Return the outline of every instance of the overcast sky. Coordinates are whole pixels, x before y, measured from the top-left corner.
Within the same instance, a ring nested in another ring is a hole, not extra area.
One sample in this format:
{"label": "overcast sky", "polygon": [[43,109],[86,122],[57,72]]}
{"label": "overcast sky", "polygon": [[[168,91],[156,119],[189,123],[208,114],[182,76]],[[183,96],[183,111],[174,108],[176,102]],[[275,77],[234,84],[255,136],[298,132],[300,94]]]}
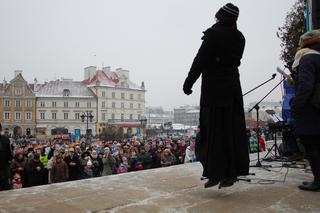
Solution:
{"label": "overcast sky", "polygon": [[[94,65],[102,68],[102,64],[116,68],[121,67],[130,71],[130,78],[139,85],[144,80],[147,88],[146,101],[147,106],[162,106],[166,109],[171,109],[177,106],[188,104],[199,104],[201,78],[194,86],[194,93],[189,96],[185,96],[182,91],[182,85],[195,55],[201,43],[202,32],[213,24],[216,11],[228,1],[220,0],[121,0],[114,1],[108,0],[27,0],[1,0],[0,8],[0,78],[8,80],[13,78],[14,70],[23,70],[23,75],[27,81],[32,82],[35,77],[41,82],[48,81],[63,77],[78,80],[83,80],[84,73],[83,68],[90,65]],[[240,8],[240,15],[238,21],[238,28],[246,36],[246,46],[240,69],[243,93],[270,78],[276,71],[277,66],[283,67],[283,63],[279,59],[280,41],[276,36],[277,28],[283,25],[286,14],[292,7],[294,0],[267,0],[261,1],[236,0],[231,1]],[[279,75],[272,83],[245,97],[245,104],[257,100],[269,91],[280,79]],[[279,87],[267,100],[281,101],[281,89]]]}

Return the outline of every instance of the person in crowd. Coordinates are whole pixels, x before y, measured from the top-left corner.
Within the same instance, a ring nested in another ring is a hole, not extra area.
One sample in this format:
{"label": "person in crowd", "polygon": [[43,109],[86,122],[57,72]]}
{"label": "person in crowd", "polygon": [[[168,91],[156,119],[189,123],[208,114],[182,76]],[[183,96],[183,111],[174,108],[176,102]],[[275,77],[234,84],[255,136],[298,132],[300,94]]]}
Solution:
{"label": "person in crowd", "polygon": [[25,158],[24,154],[22,150],[16,150],[15,156],[14,157],[12,161],[10,166],[11,168],[11,174],[16,175],[14,174],[19,174],[21,181],[21,185],[24,186],[25,186],[27,181],[26,178],[26,171],[25,173],[27,161]]}
{"label": "person in crowd", "polygon": [[109,147],[106,147],[104,150],[104,154],[102,160],[103,168],[102,172],[102,176],[112,175],[116,162],[115,158],[113,157]]}
{"label": "person in crowd", "polygon": [[63,160],[67,163],[69,171],[69,179],[70,181],[77,180],[80,178],[80,171],[81,166],[79,158],[75,153],[74,147],[69,149],[70,154]]}
{"label": "person in crowd", "polygon": [[186,152],[184,162],[187,163],[193,162],[196,161],[195,150],[195,146],[193,142],[189,142],[190,145],[186,148]]}
{"label": "person in crowd", "polygon": [[1,134],[2,132],[2,126],[0,122],[0,191],[4,190],[8,190],[10,189],[9,178],[9,172],[10,162],[12,159],[12,152],[10,146],[10,140],[5,136]]}
{"label": "person in crowd", "polygon": [[200,130],[202,147],[200,151],[200,161],[203,166],[203,177],[209,178],[205,184],[205,188],[212,187],[220,183],[221,188],[231,186],[237,181],[238,176],[248,175],[249,171],[249,160],[248,147],[246,141],[246,129],[244,113],[242,93],[238,68],[244,51],[245,43],[245,39],[243,35],[237,28],[237,21],[239,13],[239,8],[231,3],[227,3],[215,14],[216,23],[204,32],[203,41],[201,46],[193,62],[183,86],[183,90],[186,95],[192,94],[192,86],[202,74],[202,79],[200,105]]}
{"label": "person in crowd", "polygon": [[177,161],[175,156],[171,153],[170,149],[165,149],[162,156],[161,157],[161,166],[164,167],[170,166],[175,164],[176,162]]}
{"label": "person in crowd", "polygon": [[12,189],[19,189],[23,187],[22,181],[20,173],[14,173],[13,178],[11,182],[12,182]]}
{"label": "person in crowd", "polygon": [[53,153],[53,154],[49,160],[48,161],[47,167],[48,173],[48,181],[49,185],[51,183],[53,183],[52,176],[52,169],[55,162],[56,158],[59,154],[59,151],[58,150],[54,150]]}
{"label": "person in crowd", "polygon": [[320,191],[320,30],[313,30],[304,34],[300,37],[299,48],[295,56],[295,60],[292,66],[293,70],[296,72],[295,83],[295,96],[291,103],[291,113],[294,119],[293,129],[293,133],[298,137],[305,148],[307,158],[310,164],[314,178],[313,181],[307,182],[303,182],[299,187],[300,189],[310,191]]}
{"label": "person in crowd", "polygon": [[145,146],[141,146],[143,147],[140,147],[140,152],[138,157],[138,161],[142,163],[143,169],[151,169],[152,167],[152,156],[150,152],[150,148],[148,151],[146,151]]}
{"label": "person in crowd", "polygon": [[26,166],[27,182],[27,186],[31,186],[29,187],[41,185],[45,182],[43,182],[44,178],[44,167],[40,160],[40,155],[37,153],[35,153],[32,160],[28,161],[27,165]]}
{"label": "person in crowd", "polygon": [[58,154],[55,158],[55,162],[54,160],[53,165],[51,171],[51,177],[52,183],[56,183],[63,182],[67,181],[69,177],[69,172],[67,164],[64,162],[63,157],[61,154]]}
{"label": "person in crowd", "polygon": [[99,158],[97,153],[96,150],[93,150],[91,154],[91,158],[93,174],[93,177],[97,177],[101,176],[102,170],[103,170],[103,166],[102,159]]}

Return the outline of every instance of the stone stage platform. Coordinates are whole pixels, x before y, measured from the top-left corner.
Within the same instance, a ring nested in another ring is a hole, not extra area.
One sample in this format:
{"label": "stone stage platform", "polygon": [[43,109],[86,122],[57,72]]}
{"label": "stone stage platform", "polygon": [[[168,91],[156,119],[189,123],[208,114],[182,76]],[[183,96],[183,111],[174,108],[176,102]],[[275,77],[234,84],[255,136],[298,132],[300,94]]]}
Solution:
{"label": "stone stage platform", "polygon": [[[263,213],[276,212],[320,212],[320,193],[300,191],[297,186],[300,182],[311,179],[311,174],[302,169],[290,168],[274,168],[269,172],[261,168],[251,168],[251,172],[257,173],[250,183],[242,181],[238,182],[232,187],[220,189],[216,188],[204,189],[200,176],[202,169],[200,163],[193,163],[182,165],[111,176],[78,181],[9,191],[0,193],[0,212],[44,212],[48,213],[103,212],[217,212],[259,212]],[[278,163],[270,163],[275,166],[282,165]]]}

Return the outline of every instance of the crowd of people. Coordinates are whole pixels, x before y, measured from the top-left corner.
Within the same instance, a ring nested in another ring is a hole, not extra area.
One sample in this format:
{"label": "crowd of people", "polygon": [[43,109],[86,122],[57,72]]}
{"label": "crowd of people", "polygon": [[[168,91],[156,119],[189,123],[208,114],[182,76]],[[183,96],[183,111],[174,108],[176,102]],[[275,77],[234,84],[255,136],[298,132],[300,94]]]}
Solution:
{"label": "crowd of people", "polygon": [[8,163],[9,175],[9,189],[16,189],[46,184],[77,180],[142,170],[169,166],[188,162],[192,162],[196,160],[194,148],[196,143],[187,136],[186,138],[174,139],[169,138],[159,139],[138,140],[133,138],[120,141],[102,141],[80,140],[76,142],[57,140],[50,140],[39,142],[34,141],[32,142],[17,140],[11,140],[12,160]]}

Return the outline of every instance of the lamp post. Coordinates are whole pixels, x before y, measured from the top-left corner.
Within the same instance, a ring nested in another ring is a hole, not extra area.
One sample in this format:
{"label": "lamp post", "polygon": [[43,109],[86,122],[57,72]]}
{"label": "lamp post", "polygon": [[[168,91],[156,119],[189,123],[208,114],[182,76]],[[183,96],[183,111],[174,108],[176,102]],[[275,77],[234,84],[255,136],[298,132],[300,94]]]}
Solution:
{"label": "lamp post", "polygon": [[86,111],[80,116],[83,123],[84,122],[86,121],[86,138],[88,138],[89,132],[88,133],[89,127],[89,121],[91,122],[93,121],[93,117],[94,117],[91,113],[91,111]]}
{"label": "lamp post", "polygon": [[141,134],[143,138],[143,128],[145,132],[145,127],[147,123],[147,121],[146,117],[142,117],[140,120],[142,128],[142,134]]}

